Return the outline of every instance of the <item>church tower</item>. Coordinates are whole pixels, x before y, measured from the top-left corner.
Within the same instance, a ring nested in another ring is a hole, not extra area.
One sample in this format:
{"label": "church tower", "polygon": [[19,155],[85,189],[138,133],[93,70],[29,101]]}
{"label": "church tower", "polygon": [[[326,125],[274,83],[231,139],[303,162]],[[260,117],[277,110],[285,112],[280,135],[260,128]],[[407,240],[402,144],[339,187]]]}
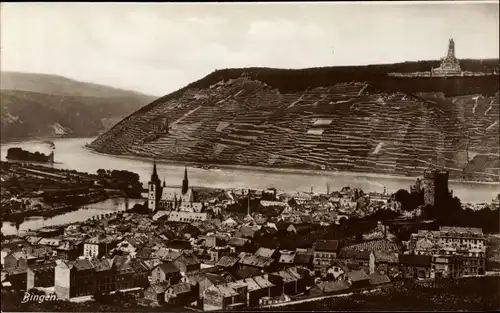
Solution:
{"label": "church tower", "polygon": [[150,181],[148,183],[148,206],[151,211],[156,211],[157,207],[158,201],[161,184],[161,182],[158,177],[156,163],[155,159],[154,158],[153,165],[153,173],[152,173]]}
{"label": "church tower", "polygon": [[188,183],[187,168],[188,167],[185,167],[184,180],[183,178],[182,187],[182,192],[183,196],[187,192],[189,187]]}

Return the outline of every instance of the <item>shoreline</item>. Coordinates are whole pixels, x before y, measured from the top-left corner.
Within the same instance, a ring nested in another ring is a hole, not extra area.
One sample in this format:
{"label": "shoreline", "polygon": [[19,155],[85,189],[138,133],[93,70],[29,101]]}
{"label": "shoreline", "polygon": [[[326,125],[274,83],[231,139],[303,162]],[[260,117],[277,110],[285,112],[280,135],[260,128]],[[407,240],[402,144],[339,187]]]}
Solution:
{"label": "shoreline", "polygon": [[[354,176],[372,178],[387,178],[402,179],[414,182],[416,179],[422,176],[408,176],[393,174],[362,172],[331,171],[325,170],[300,169],[288,168],[271,168],[256,166],[233,164],[223,164],[207,163],[188,161],[183,162],[174,160],[164,159],[156,159],[157,164],[176,165],[210,164],[216,166],[221,169],[235,169],[252,171],[271,172],[279,173],[302,174],[314,176],[316,175],[333,176]],[[153,158],[134,155],[117,155],[99,152],[94,150],[86,145],[82,147],[91,153],[99,155],[115,157],[123,159],[137,160],[145,162],[151,162]],[[449,179],[449,183],[462,183],[488,185],[500,185],[500,182],[476,181],[459,180],[455,179]]]}

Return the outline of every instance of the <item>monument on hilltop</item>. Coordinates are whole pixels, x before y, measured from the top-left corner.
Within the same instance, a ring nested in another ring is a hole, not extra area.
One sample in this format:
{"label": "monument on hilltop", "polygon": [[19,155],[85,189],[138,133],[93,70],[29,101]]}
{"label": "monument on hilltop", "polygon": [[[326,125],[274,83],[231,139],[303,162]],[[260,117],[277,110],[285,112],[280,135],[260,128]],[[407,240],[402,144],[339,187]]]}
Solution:
{"label": "monument on hilltop", "polygon": [[455,56],[455,44],[453,38],[449,39],[448,51],[446,57],[441,58],[441,63],[440,67],[431,69],[431,76],[447,76],[460,75],[462,72],[458,59]]}

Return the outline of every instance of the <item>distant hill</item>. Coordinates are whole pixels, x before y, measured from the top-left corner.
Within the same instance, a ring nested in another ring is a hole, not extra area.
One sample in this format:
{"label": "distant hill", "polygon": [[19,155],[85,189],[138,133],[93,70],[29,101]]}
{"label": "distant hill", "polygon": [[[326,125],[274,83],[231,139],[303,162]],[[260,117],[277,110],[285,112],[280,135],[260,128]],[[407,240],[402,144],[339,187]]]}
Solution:
{"label": "distant hill", "polygon": [[[417,176],[431,164],[448,168],[452,178],[498,180],[499,160],[498,122],[499,116],[499,76],[494,76],[423,79],[419,78],[401,79],[388,77],[387,73],[425,71],[440,64],[437,60],[380,65],[294,69],[248,68],[219,70],[177,91],[158,99],[130,115],[90,144],[93,149],[105,153],[143,156],[195,162],[318,169],[360,172],[373,172]],[[489,60],[460,60],[463,70],[478,72],[498,68],[499,59]]]}
{"label": "distant hill", "polygon": [[108,129],[124,117],[157,98],[136,92],[90,83],[82,82],[55,75],[11,72],[1,72],[0,89],[1,137],[2,141],[19,140],[30,138],[60,136],[95,136]]}

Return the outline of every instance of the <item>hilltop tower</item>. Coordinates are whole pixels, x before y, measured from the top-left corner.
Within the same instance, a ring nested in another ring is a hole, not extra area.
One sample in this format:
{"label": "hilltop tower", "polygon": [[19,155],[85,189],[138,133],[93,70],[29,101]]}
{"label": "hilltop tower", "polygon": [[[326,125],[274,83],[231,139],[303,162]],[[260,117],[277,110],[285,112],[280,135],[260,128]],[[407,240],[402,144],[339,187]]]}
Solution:
{"label": "hilltop tower", "polygon": [[186,194],[189,188],[188,179],[187,171],[187,167],[185,167],[184,178],[182,184],[182,189],[181,191],[183,195]]}

